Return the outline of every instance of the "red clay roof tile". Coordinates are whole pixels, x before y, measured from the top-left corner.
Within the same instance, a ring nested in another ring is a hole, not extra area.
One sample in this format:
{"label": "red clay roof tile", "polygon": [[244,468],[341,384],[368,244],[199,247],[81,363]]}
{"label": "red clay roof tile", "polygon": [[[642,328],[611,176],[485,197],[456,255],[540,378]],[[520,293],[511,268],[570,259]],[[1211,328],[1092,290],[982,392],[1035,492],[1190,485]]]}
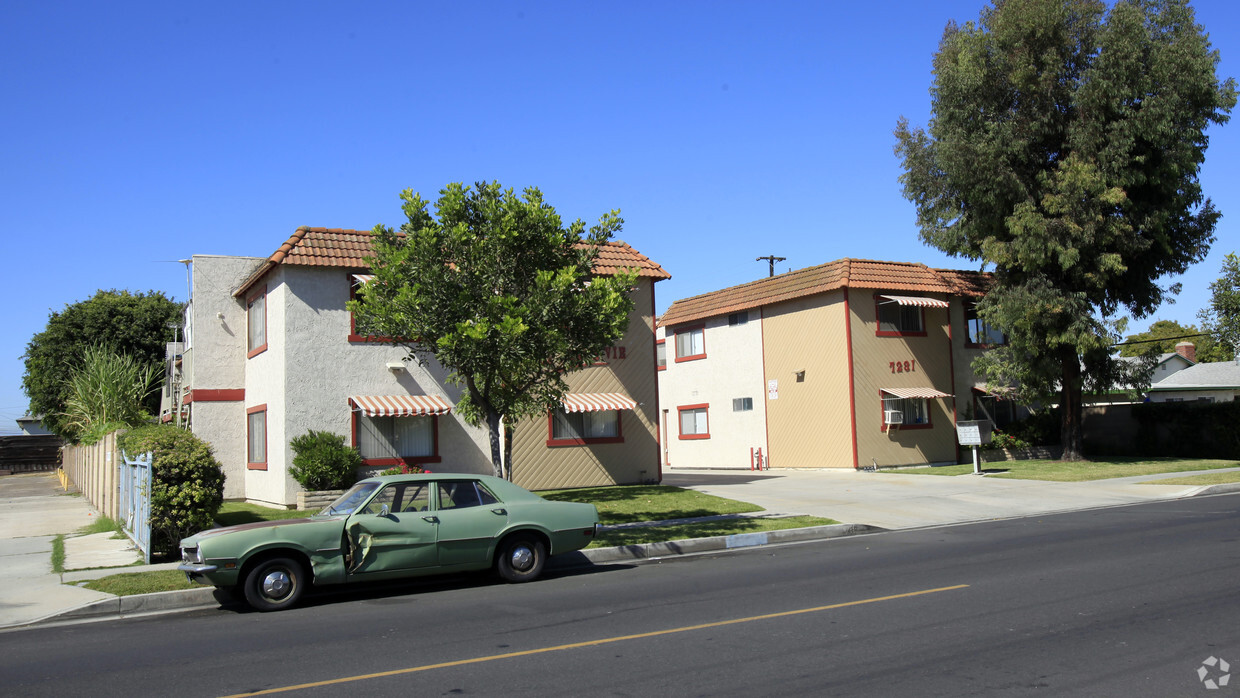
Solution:
{"label": "red clay roof tile", "polygon": [[659,320],[660,325],[669,326],[814,295],[847,287],[943,294],[973,297],[983,296],[991,275],[981,272],[931,269],[924,264],[845,259],[794,271],[674,302]]}
{"label": "red clay roof tile", "polygon": [[[372,254],[372,231],[328,228],[300,227],[235,292],[234,296],[242,295],[277,264],[336,267],[363,270],[369,268],[365,258]],[[621,241],[611,241],[600,250],[594,268],[595,273],[603,275],[616,274],[619,270],[637,268],[639,276],[660,280],[672,277],[659,265]]]}

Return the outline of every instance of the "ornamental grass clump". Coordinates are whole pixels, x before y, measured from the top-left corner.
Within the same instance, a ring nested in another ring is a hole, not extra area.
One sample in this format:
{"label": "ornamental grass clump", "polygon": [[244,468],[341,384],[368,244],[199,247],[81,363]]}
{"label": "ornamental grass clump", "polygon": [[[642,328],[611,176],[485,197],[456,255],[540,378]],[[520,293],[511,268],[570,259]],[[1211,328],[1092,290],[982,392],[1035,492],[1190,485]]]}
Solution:
{"label": "ornamental grass clump", "polygon": [[290,474],[307,491],[347,489],[357,481],[357,469],[364,464],[359,452],[346,444],[343,436],[331,432],[310,430],[305,434],[293,438],[289,443],[294,453]]}

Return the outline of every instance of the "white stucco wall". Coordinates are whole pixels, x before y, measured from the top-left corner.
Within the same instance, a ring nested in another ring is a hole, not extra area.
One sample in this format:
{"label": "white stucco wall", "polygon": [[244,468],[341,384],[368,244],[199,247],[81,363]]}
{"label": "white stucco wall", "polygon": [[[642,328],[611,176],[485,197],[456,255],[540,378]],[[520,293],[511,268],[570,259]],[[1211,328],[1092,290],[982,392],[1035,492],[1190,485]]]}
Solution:
{"label": "white stucco wall", "polygon": [[[760,310],[749,310],[749,320],[746,324],[729,325],[727,314],[705,320],[704,335],[705,359],[677,362],[674,331],[679,327],[659,328],[658,339],[665,339],[667,369],[659,373],[659,394],[661,426],[666,415],[665,468],[751,468],[750,450],[760,448],[767,454],[766,425],[766,397],[762,358],[762,324]],[[710,439],[680,439],[679,406],[707,404]],[[745,397],[752,398],[753,410],[738,412],[733,410],[733,399]],[[687,323],[686,328],[699,323]]]}

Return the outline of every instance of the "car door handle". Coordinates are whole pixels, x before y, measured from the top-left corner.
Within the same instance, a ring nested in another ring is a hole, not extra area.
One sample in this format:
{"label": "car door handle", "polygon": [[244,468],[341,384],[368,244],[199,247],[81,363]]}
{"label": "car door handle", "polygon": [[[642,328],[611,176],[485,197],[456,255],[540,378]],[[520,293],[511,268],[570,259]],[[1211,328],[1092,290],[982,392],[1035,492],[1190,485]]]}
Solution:
{"label": "car door handle", "polygon": [[423,520],[432,523],[438,523],[439,521],[438,517],[434,516],[422,516]]}
{"label": "car door handle", "polygon": [[491,510],[493,514],[500,515],[506,515],[507,513],[506,509],[502,508],[496,508]]}

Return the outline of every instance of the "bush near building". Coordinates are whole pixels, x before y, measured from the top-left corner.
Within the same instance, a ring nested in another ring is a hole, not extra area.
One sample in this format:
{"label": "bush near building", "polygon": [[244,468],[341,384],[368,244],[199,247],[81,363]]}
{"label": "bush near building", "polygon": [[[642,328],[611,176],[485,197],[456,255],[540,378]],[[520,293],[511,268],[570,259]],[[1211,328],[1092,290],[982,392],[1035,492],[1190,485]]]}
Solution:
{"label": "bush near building", "polygon": [[150,425],[131,430],[118,438],[118,445],[129,457],[152,451],[151,540],[153,553],[172,554],[182,538],[212,527],[215,516],[223,500],[224,473],[208,444],[191,433],[171,425]]}
{"label": "bush near building", "polygon": [[343,436],[331,432],[310,430],[305,434],[295,437],[289,442],[294,454],[289,474],[307,491],[346,489],[357,481],[357,469],[364,464],[359,452],[346,444]]}

